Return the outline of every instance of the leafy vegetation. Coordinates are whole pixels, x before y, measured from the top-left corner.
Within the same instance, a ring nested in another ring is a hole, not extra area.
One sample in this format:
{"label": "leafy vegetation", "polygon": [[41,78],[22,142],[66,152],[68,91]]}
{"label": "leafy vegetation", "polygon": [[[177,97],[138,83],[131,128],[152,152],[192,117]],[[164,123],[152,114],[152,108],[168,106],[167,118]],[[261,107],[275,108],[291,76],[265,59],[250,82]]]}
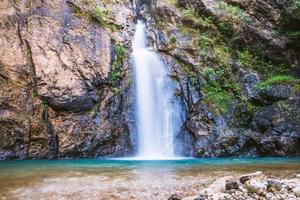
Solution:
{"label": "leafy vegetation", "polygon": [[170,43],[173,44],[177,42],[175,41],[177,41],[175,36],[173,35],[172,34],[169,38]]}
{"label": "leafy vegetation", "polygon": [[122,77],[121,68],[122,67],[127,50],[123,45],[118,44],[116,45],[115,46],[115,59],[111,66],[110,78],[110,82],[112,85],[113,86],[112,91],[115,93],[119,93],[120,91],[120,89],[118,87],[120,81]]}
{"label": "leafy vegetation", "polygon": [[284,33],[287,38],[292,39],[296,39],[300,38],[300,31],[289,31]]}
{"label": "leafy vegetation", "polygon": [[236,6],[231,5],[223,1],[220,1],[218,4],[219,9],[223,10],[229,14],[230,15],[241,20],[243,23],[248,24],[252,23],[252,20],[250,16],[242,9]]}
{"label": "leafy vegetation", "polygon": [[108,24],[109,22],[108,15],[109,17],[109,10],[103,7],[101,7],[95,4],[93,4],[92,8],[91,13],[90,13],[93,18],[98,21],[100,25],[104,26]]}
{"label": "leafy vegetation", "polygon": [[238,60],[243,66],[244,68],[256,70],[257,71],[264,76],[268,76],[271,74],[283,74],[287,72],[287,69],[285,65],[278,65],[280,64],[275,65],[269,61],[268,61],[263,57],[259,51],[256,52],[256,54],[252,52],[251,52],[247,49],[243,49],[245,50],[239,51],[237,52],[237,56]]}
{"label": "leafy vegetation", "polygon": [[224,76],[224,70],[223,72],[222,68],[215,69],[208,67],[207,67],[203,69],[202,74],[206,81],[207,82],[202,89],[202,91],[206,96],[205,101],[210,105],[212,105],[215,110],[220,112],[222,114],[226,113],[233,98],[241,98],[240,93],[240,88],[238,84],[231,79],[224,78],[228,76],[228,74]]}
{"label": "leafy vegetation", "polygon": [[207,97],[206,101],[208,101],[207,103],[210,105],[217,106],[213,108],[221,113],[219,114],[223,114],[226,113],[232,100],[232,95],[229,95],[231,94],[227,92],[222,89],[219,84],[210,84],[206,86],[201,90],[207,95]]}
{"label": "leafy vegetation", "polygon": [[266,89],[270,87],[272,85],[276,84],[287,83],[291,84],[300,83],[299,80],[300,79],[295,79],[294,77],[287,75],[275,75],[277,76],[272,76],[269,78],[263,81],[256,85],[257,88],[262,89]]}
{"label": "leafy vegetation", "polygon": [[290,0],[288,4],[286,11],[285,9],[286,15],[288,15],[296,17],[298,16],[299,18],[300,14],[300,0]]}

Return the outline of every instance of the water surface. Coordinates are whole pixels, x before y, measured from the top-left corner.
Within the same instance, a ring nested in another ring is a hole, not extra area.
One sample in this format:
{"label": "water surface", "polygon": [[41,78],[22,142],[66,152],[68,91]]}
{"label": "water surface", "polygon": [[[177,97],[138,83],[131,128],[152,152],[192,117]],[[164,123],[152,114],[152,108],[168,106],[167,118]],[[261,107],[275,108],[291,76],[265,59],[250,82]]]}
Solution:
{"label": "water surface", "polygon": [[300,158],[255,158],[251,159],[229,158],[224,159],[190,159],[146,161],[146,160],[129,160],[124,159],[118,160],[41,160],[15,161],[0,161],[0,199],[155,199],[167,199],[172,193],[180,193],[184,195],[196,195],[200,189],[206,187],[216,179],[228,175],[237,177],[243,174],[260,170],[270,177],[286,178],[290,178],[294,177],[296,173],[300,173]]}

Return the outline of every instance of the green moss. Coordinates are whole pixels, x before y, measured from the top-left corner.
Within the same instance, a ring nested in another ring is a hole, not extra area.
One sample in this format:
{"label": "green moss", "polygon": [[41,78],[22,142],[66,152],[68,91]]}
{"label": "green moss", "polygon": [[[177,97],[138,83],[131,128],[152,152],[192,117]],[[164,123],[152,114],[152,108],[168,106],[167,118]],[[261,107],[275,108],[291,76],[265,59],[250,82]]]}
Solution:
{"label": "green moss", "polygon": [[238,61],[242,64],[244,68],[256,70],[258,72],[264,77],[276,74],[284,74],[288,72],[288,68],[287,65],[281,64],[274,64],[263,57],[259,51],[255,53],[251,52],[247,49],[241,51],[237,51],[237,55]]}
{"label": "green moss", "polygon": [[108,18],[109,14],[109,10],[103,7],[101,7],[97,5],[94,4],[91,11],[91,17],[92,17],[99,22],[100,25],[105,26],[109,23],[109,19]]}
{"label": "green moss", "polygon": [[242,9],[236,6],[231,5],[223,1],[219,1],[218,4],[218,8],[225,11],[226,12],[233,17],[240,19],[241,21],[242,22],[246,24],[251,24],[252,22],[252,20],[250,16]]}
{"label": "green moss", "polygon": [[228,92],[224,90],[223,89],[219,84],[213,83],[215,84],[211,83],[207,85],[202,89],[202,92],[206,95],[206,99],[205,100],[207,104],[212,106],[215,110],[220,112],[220,114],[225,114],[227,111],[232,100],[232,95]]}
{"label": "green moss", "polygon": [[300,80],[288,75],[275,75],[277,76],[273,76],[257,84],[256,87],[260,89],[266,89],[272,85],[276,84],[280,84],[285,83],[292,84],[299,83]]}

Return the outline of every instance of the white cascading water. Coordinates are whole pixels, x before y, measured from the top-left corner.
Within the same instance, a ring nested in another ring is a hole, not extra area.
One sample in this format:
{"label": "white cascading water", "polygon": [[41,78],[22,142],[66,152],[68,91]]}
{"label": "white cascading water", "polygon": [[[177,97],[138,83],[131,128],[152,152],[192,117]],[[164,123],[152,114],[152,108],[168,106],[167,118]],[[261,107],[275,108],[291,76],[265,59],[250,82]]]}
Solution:
{"label": "white cascading water", "polygon": [[137,22],[133,43],[133,54],[132,52],[135,73],[136,105],[136,113],[138,133],[138,158],[149,159],[161,159],[174,157],[174,133],[179,124],[176,124],[176,111],[172,107],[172,91],[170,87],[171,81],[167,74],[166,68],[156,53],[147,47],[146,32],[146,28],[144,23],[140,21]]}

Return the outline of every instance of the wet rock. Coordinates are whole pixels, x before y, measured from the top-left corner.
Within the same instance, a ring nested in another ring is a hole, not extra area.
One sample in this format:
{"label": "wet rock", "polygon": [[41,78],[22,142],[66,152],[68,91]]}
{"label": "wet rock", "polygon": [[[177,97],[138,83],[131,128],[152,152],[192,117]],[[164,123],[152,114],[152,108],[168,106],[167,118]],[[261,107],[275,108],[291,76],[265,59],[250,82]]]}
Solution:
{"label": "wet rock", "polygon": [[298,125],[299,113],[294,110],[300,109],[300,103],[299,98],[296,97],[284,103],[278,103],[265,107],[259,112],[255,115],[252,123],[255,130],[256,130],[265,134],[252,138],[257,142],[260,155],[276,155],[281,156],[289,154],[297,154],[299,151],[299,147],[297,141],[300,136],[300,128]]}
{"label": "wet rock", "polygon": [[259,178],[263,177],[263,173],[261,171],[257,171],[257,172],[249,174],[244,175],[239,178],[240,182],[243,184],[245,184],[245,182],[250,180],[254,178]]}

